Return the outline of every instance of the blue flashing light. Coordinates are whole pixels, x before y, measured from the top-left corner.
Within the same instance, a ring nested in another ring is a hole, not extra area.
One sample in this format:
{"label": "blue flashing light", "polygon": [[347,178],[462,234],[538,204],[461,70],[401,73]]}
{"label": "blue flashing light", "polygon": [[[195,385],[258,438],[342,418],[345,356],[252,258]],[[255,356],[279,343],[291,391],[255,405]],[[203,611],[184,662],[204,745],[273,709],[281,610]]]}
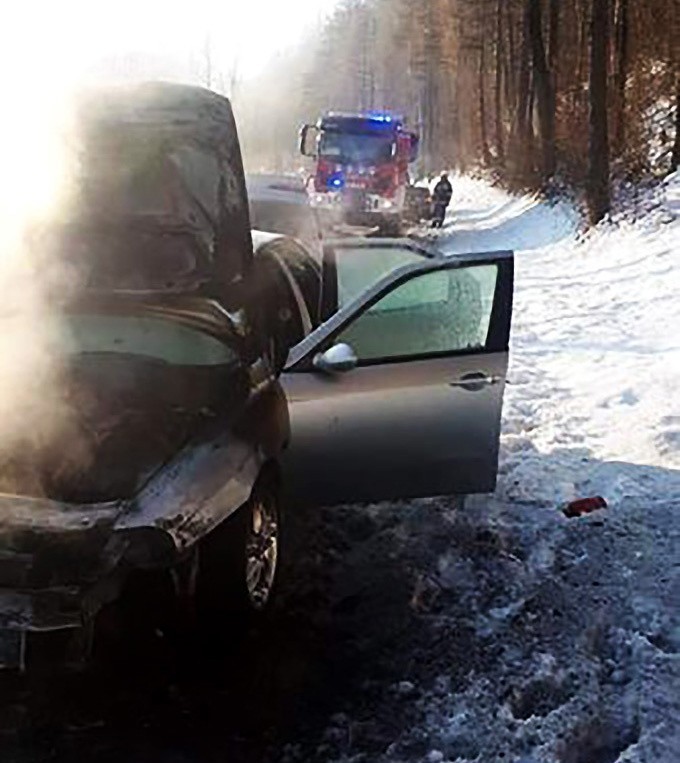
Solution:
{"label": "blue flashing light", "polygon": [[329,177],[327,181],[327,187],[331,189],[341,189],[344,185],[344,178],[340,175],[334,175]]}
{"label": "blue flashing light", "polygon": [[367,116],[373,121],[387,123],[392,123],[393,119],[392,115],[385,113],[376,112],[372,112]]}

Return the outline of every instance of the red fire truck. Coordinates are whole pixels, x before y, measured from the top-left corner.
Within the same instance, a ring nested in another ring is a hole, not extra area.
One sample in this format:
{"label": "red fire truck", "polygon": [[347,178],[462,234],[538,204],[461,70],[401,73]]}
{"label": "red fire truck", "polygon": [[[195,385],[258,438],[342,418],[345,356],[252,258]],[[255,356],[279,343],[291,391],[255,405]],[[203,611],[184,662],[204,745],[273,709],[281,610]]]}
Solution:
{"label": "red fire truck", "polygon": [[316,125],[303,125],[300,134],[300,150],[303,155],[312,157],[317,161],[310,189],[313,205],[333,213],[331,218],[349,225],[377,227],[386,235],[399,235],[409,179],[408,166],[417,158],[419,137],[406,129],[402,118],[389,113],[350,114],[330,112],[319,119]]}

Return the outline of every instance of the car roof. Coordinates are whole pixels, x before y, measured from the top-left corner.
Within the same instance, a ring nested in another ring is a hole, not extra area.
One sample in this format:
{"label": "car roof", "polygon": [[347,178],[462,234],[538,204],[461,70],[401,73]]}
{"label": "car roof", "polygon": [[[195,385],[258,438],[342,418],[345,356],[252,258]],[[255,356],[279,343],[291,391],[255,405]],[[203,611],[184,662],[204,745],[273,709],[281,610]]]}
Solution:
{"label": "car roof", "polygon": [[324,243],[331,247],[339,245],[346,246],[351,243],[356,243],[368,249],[382,249],[390,245],[398,245],[408,249],[414,253],[429,259],[443,258],[447,257],[441,251],[432,246],[428,242],[421,240],[417,240],[409,237],[393,238],[371,237],[359,237],[353,238],[345,237],[341,238],[326,239]]}

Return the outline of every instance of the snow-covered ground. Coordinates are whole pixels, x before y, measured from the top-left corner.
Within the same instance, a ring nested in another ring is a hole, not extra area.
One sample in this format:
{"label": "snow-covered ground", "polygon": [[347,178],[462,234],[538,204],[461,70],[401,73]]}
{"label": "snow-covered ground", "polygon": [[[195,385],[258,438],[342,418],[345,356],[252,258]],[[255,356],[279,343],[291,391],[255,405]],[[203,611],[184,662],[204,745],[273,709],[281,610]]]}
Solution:
{"label": "snow-covered ground", "polygon": [[[9,763],[82,760],[208,763],[218,760],[277,763],[679,763],[680,747],[680,176],[612,220],[587,233],[572,206],[514,197],[479,181],[458,177],[446,228],[430,235],[449,253],[499,248],[516,250],[516,291],[509,380],[505,397],[499,482],[496,495],[476,497],[461,512],[446,498],[325,509],[290,517],[289,534],[300,545],[286,578],[284,606],[269,626],[224,646],[223,662],[210,657],[207,671],[175,671],[158,641],[139,664],[92,677],[81,686],[59,683],[0,704],[0,759]],[[557,507],[566,499],[603,494],[610,507],[579,519],[566,519]]]}
{"label": "snow-covered ground", "polygon": [[680,188],[680,176],[670,178],[643,218],[632,221],[623,216],[580,236],[578,216],[568,204],[547,205],[529,197],[514,198],[477,180],[457,179],[448,226],[437,242],[449,253],[483,249],[513,248],[516,252],[516,285],[511,364],[504,413],[502,496],[510,499],[553,504],[585,495],[602,494],[613,506],[633,497],[680,501],[680,482],[671,469],[680,469]]}
{"label": "snow-covered ground", "polygon": [[[460,513],[442,498],[368,510],[377,529],[349,552],[344,575],[367,559],[390,557],[394,570],[404,568],[414,620],[391,650],[392,681],[367,675],[365,702],[348,706],[332,722],[315,754],[300,753],[310,759],[394,763],[677,763],[680,759],[680,266],[680,177],[674,176],[662,190],[643,199],[644,216],[624,213],[586,233],[574,208],[566,203],[548,204],[531,197],[517,198],[477,180],[457,177],[447,225],[428,236],[448,253],[509,248],[516,250],[516,284],[511,365],[505,399],[499,483],[495,496],[475,499]],[[600,494],[608,500],[609,508],[581,519],[566,519],[557,508],[563,501]],[[387,632],[391,616],[382,611],[381,598],[387,595],[378,572],[368,600],[363,627],[374,617]]]}

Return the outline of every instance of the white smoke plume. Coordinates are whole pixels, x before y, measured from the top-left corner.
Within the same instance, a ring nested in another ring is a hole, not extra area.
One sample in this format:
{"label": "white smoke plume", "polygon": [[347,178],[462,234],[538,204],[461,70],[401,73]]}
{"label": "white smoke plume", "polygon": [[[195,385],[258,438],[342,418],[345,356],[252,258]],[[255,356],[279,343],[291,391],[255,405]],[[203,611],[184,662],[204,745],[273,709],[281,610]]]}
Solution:
{"label": "white smoke plume", "polygon": [[56,263],[48,267],[36,231],[58,217],[69,201],[68,193],[73,144],[70,101],[65,92],[41,99],[34,91],[17,88],[13,95],[13,109],[4,115],[0,140],[0,336],[0,487],[7,491],[12,487],[8,473],[14,459],[48,441],[53,442],[63,436],[64,459],[86,457],[75,445],[81,438],[70,437],[74,419],[60,381],[62,360],[58,348],[65,327],[50,304],[50,296],[67,288],[70,278],[68,272]]}

